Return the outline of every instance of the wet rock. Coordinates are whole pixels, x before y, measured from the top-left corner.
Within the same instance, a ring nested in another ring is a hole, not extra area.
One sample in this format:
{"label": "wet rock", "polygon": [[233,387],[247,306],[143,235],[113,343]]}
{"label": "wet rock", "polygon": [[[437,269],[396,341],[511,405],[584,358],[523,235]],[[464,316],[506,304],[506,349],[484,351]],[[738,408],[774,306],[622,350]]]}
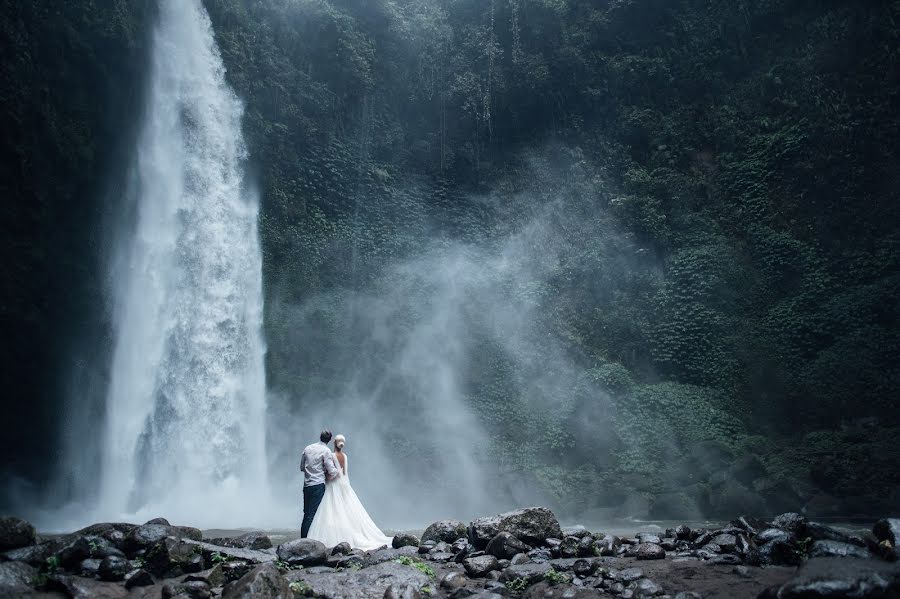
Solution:
{"label": "wet rock", "polygon": [[476,591],[470,589],[465,587],[460,587],[450,592],[448,596],[449,599],[464,599],[472,596],[477,594]]}
{"label": "wet rock", "polygon": [[561,541],[559,548],[560,556],[564,558],[570,558],[578,555],[578,551],[580,539],[573,537],[567,537]]}
{"label": "wet rock", "polygon": [[189,582],[169,582],[164,584],[161,593],[162,599],[178,598],[179,599],[209,599],[212,595],[209,585],[202,581],[191,581]]}
{"label": "wet rock", "polygon": [[731,534],[718,534],[710,541],[719,547],[721,551],[729,553],[734,551],[737,543],[737,538]]}
{"label": "wet rock", "polygon": [[580,539],[586,536],[592,536],[590,532],[584,526],[579,525],[575,526],[562,527],[561,530],[564,537],[572,536]]}
{"label": "wet rock", "polygon": [[332,556],[348,555],[352,550],[352,548],[348,542],[341,542],[332,548],[331,553]]}
{"label": "wet rock", "polygon": [[532,548],[508,532],[500,532],[488,543],[485,549],[486,553],[494,556],[500,559],[510,559],[517,554],[527,552]]}
{"label": "wet rock", "polygon": [[502,571],[500,581],[505,582],[511,581],[521,577],[527,580],[529,584],[533,584],[543,579],[545,575],[553,569],[549,563],[534,563],[511,566]]}
{"label": "wet rock", "polygon": [[713,557],[708,560],[710,564],[719,565],[738,565],[742,562],[741,558],[736,555],[728,553],[724,553],[726,554],[717,555]]}
{"label": "wet rock", "polygon": [[548,538],[559,538],[563,536],[559,523],[552,511],[543,507],[535,507],[516,510],[492,517],[475,519],[469,526],[469,538],[473,545],[479,548],[486,547],[487,543],[499,532],[508,532],[524,543],[535,546],[544,544]]}
{"label": "wet rock", "polygon": [[269,536],[260,532],[250,532],[235,537],[219,538],[204,540],[204,542],[225,547],[244,548],[258,550],[271,549],[273,545]]}
{"label": "wet rock", "polygon": [[217,564],[213,568],[185,576],[183,582],[201,581],[205,583],[210,587],[216,587],[223,586],[227,581],[221,564]]}
{"label": "wet rock", "polygon": [[647,598],[663,594],[663,590],[661,586],[651,580],[646,578],[642,578],[628,585],[627,589],[632,591],[634,598]]}
{"label": "wet rock", "polygon": [[539,548],[529,551],[527,554],[527,556],[532,562],[539,563],[550,561],[553,557],[550,550],[543,548]]}
{"label": "wet rock", "polygon": [[26,593],[32,590],[32,582],[38,574],[38,570],[31,566],[23,562],[0,562],[0,597],[14,597],[20,594]]}
{"label": "wet rock", "polygon": [[171,526],[169,521],[162,517],[158,517],[150,520],[145,523],[147,525],[156,525]]}
{"label": "wet rock", "polygon": [[699,593],[695,592],[688,592],[682,591],[677,593],[674,597],[674,599],[704,599],[703,595]]}
{"label": "wet rock", "polygon": [[422,554],[426,554],[433,550],[436,545],[436,541],[422,541],[418,548],[418,553]]}
{"label": "wet rock", "polygon": [[862,547],[866,546],[866,542],[862,539],[835,528],[822,524],[814,522],[808,522],[804,527],[802,536],[809,537],[815,541],[822,540],[836,541],[844,543],[850,543]]}
{"label": "wet rock", "polygon": [[879,520],[873,527],[873,533],[878,540],[882,545],[891,549],[895,559],[900,559],[900,519],[892,518]]}
{"label": "wet rock", "polygon": [[139,568],[140,569],[133,569],[126,574],[124,578],[125,588],[130,589],[137,587],[150,586],[154,584],[154,579],[150,573],[143,569]]}
{"label": "wet rock", "polygon": [[407,546],[419,547],[420,543],[419,538],[411,534],[397,534],[392,540],[392,548],[397,549]]}
{"label": "wet rock", "polygon": [[771,528],[762,531],[755,536],[755,542],[759,545],[765,544],[774,541],[789,542],[789,543],[794,541],[794,536],[788,532],[775,528]]}
{"label": "wet rock", "polygon": [[803,565],[793,579],[783,585],[766,590],[760,597],[770,599],[805,599],[854,597],[852,598],[884,598],[900,596],[900,564],[872,560],[848,558],[812,558]]}
{"label": "wet rock", "polygon": [[746,566],[742,565],[736,565],[732,570],[733,573],[743,578],[752,578],[753,574],[750,568]]}
{"label": "wet rock", "polygon": [[428,555],[428,560],[438,563],[448,563],[454,560],[455,556],[454,554],[447,552],[433,552]]}
{"label": "wet rock", "polygon": [[674,530],[676,538],[680,540],[691,540],[691,529],[687,526],[683,525],[679,525]]}
{"label": "wet rock", "polygon": [[130,569],[130,564],[124,557],[116,556],[110,556],[103,559],[99,564],[97,572],[101,580],[108,581],[119,581],[123,580]]}
{"label": "wet rock", "polygon": [[52,578],[48,585],[55,590],[62,590],[72,599],[123,599],[127,594],[127,590],[120,583],[105,582],[74,576],[59,575]]}
{"label": "wet rock", "polygon": [[[530,562],[530,559],[526,553],[520,553],[513,556],[510,561],[510,565],[518,565]],[[548,557],[549,560],[549,554]]]}
{"label": "wet rock", "polygon": [[324,544],[318,541],[306,538],[308,539],[298,539],[278,546],[276,553],[279,559],[293,566],[315,566],[324,564],[327,558],[327,550]]}
{"label": "wet rock", "polygon": [[419,589],[428,584],[434,584],[429,577],[413,567],[390,561],[356,571],[351,570],[327,573],[315,573],[304,570],[292,571],[285,576],[288,581],[301,583],[307,585],[310,595],[324,599],[382,599],[388,587],[406,585]]}
{"label": "wet rock", "polygon": [[639,568],[627,568],[615,573],[615,580],[627,584],[644,577],[644,572]]}
{"label": "wet rock", "polygon": [[664,559],[666,555],[665,550],[657,544],[653,543],[642,543],[637,545],[636,558],[639,560],[653,560]]}
{"label": "wet rock", "polygon": [[395,585],[388,586],[383,596],[384,599],[421,599],[421,595],[418,590],[418,589],[411,585],[407,584]]}
{"label": "wet rock", "polygon": [[714,536],[710,531],[704,531],[697,535],[693,540],[693,545],[696,547],[701,547],[705,545],[711,541]]}
{"label": "wet rock", "polygon": [[794,512],[789,512],[777,516],[772,522],[772,526],[779,529],[785,530],[793,534],[797,535],[801,534],[806,524],[807,520],[805,517],[798,513]]}
{"label": "wet rock", "polygon": [[637,538],[639,543],[647,543],[658,544],[662,541],[658,534],[649,532],[641,532],[637,534]]}
{"label": "wet rock", "polygon": [[440,582],[440,587],[451,591],[464,586],[467,582],[467,577],[460,572],[450,572],[443,577]]}
{"label": "wet rock", "polygon": [[801,556],[795,543],[790,539],[790,535],[784,532],[785,536],[769,540],[765,543],[750,551],[746,557],[747,561],[750,565],[760,566],[765,565],[779,565],[790,566],[799,565],[802,560]]}
{"label": "wet rock", "polygon": [[578,559],[572,564],[571,571],[577,576],[584,578],[593,575],[599,566],[594,560]]}
{"label": "wet rock", "polygon": [[754,535],[761,528],[765,527],[765,523],[759,519],[748,518],[745,516],[741,516],[731,522],[733,527],[737,528],[747,534]]}
{"label": "wet rock", "polygon": [[79,575],[91,578],[99,576],[98,575],[101,560],[93,558],[89,558],[82,561],[77,572]]}
{"label": "wet rock", "polygon": [[463,565],[468,575],[473,578],[477,578],[485,576],[489,572],[499,570],[500,566],[497,559],[492,555],[485,555],[464,560]]}
{"label": "wet rock", "polygon": [[580,557],[588,557],[594,555],[593,549],[594,539],[592,536],[584,536],[579,540],[577,548],[577,555]]}
{"label": "wet rock", "polygon": [[227,583],[228,582],[238,580],[246,574],[253,568],[253,564],[245,560],[231,560],[221,564],[221,569]]}
{"label": "wet rock", "polygon": [[159,577],[171,577],[189,573],[201,571],[204,567],[204,561],[201,552],[195,545],[187,543],[173,537],[165,537],[148,549],[144,557],[147,570]]}
{"label": "wet rock", "polygon": [[418,550],[414,547],[407,546],[396,549],[381,549],[360,554],[353,553],[352,555],[358,555],[362,560],[362,567],[366,568],[375,565],[389,561],[395,560],[404,556],[412,557],[417,555]]}
{"label": "wet rock", "polygon": [[16,549],[27,546],[36,544],[37,540],[36,530],[32,524],[27,521],[20,518],[9,516],[0,517],[0,552]]}
{"label": "wet rock", "polygon": [[601,556],[615,556],[618,549],[621,545],[621,541],[618,536],[610,535],[606,535],[601,539],[594,542],[594,554]]}
{"label": "wet rock", "polygon": [[243,560],[255,564],[271,562],[275,561],[276,557],[276,553],[270,550],[257,550],[242,548],[225,547],[214,545],[200,541],[196,541],[182,538],[180,542],[190,545],[195,546],[207,562],[211,562],[214,554],[224,556],[230,560]]}
{"label": "wet rock", "polygon": [[74,572],[78,570],[82,562],[91,557],[91,546],[86,536],[73,535],[66,538],[63,545],[57,550],[56,557],[59,563],[65,570]]}
{"label": "wet rock", "polygon": [[222,599],[293,599],[294,595],[290,588],[286,579],[273,564],[263,564],[254,568],[238,580],[225,586],[222,593]]}
{"label": "wet rock", "polygon": [[456,520],[443,520],[431,524],[424,532],[422,536],[422,542],[430,541],[452,543],[459,539],[467,536],[467,527],[463,522]]}
{"label": "wet rock", "polygon": [[869,559],[874,556],[866,549],[853,544],[829,540],[819,540],[812,543],[809,550],[809,557],[840,557],[844,558],[848,557],[864,559]]}

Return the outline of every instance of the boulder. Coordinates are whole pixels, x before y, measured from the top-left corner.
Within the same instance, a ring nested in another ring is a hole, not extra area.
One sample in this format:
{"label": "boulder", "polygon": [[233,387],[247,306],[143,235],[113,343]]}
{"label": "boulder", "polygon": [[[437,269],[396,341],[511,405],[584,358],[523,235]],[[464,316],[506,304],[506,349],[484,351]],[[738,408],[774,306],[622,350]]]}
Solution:
{"label": "boulder", "polygon": [[737,539],[733,534],[717,534],[710,542],[719,546],[722,552],[730,553],[736,549]]}
{"label": "boulder", "polygon": [[845,532],[835,528],[815,522],[807,522],[803,529],[803,533],[799,536],[809,537],[815,541],[820,540],[827,540],[853,544],[862,547],[866,546],[865,541],[859,537],[851,535]]}
{"label": "boulder", "polygon": [[392,546],[395,550],[406,546],[419,547],[420,543],[419,538],[414,535],[402,533],[395,536],[392,541]]}
{"label": "boulder", "polygon": [[571,558],[577,556],[578,552],[580,539],[576,537],[565,537],[559,545],[560,556],[564,558]]}
{"label": "boulder", "polygon": [[0,597],[12,597],[32,591],[32,582],[38,574],[37,569],[23,562],[0,562]]}
{"label": "boulder", "polygon": [[851,597],[859,599],[866,598],[883,598],[900,596],[900,564],[872,560],[848,558],[812,558],[801,567],[794,578],[785,584],[767,590],[759,597],[769,599],[795,599],[838,598]]}
{"label": "boulder", "polygon": [[900,559],[900,519],[895,518],[881,519],[873,526],[873,533],[878,540],[883,544],[888,544],[893,552],[895,559]]}
{"label": "boulder", "polygon": [[301,566],[305,567],[321,565],[325,563],[327,558],[327,550],[324,544],[318,541],[311,539],[298,539],[293,541],[279,545],[277,549],[277,555],[279,559],[293,566]]}
{"label": "boulder", "polygon": [[794,512],[787,512],[776,517],[772,522],[773,527],[787,531],[795,535],[801,534],[806,524],[807,520],[804,515]]}
{"label": "boulder", "polygon": [[203,570],[205,564],[201,550],[194,544],[188,543],[173,537],[166,537],[153,545],[146,551],[144,558],[146,569],[156,576],[161,577],[172,577]]}
{"label": "boulder", "polygon": [[101,560],[93,558],[89,558],[82,561],[76,573],[82,576],[91,578],[98,577]]}
{"label": "boulder", "polygon": [[157,525],[170,526],[170,522],[166,519],[162,517],[158,517],[150,520],[145,523],[147,525]]}
{"label": "boulder", "polygon": [[145,570],[140,568],[129,571],[125,576],[124,579],[125,588],[129,590],[136,587],[150,586],[154,584],[154,580],[151,574]]}
{"label": "boulder", "polygon": [[580,557],[587,557],[593,555],[593,550],[594,538],[591,536],[584,536],[579,540],[577,548],[577,555]]}
{"label": "boulder", "polygon": [[656,560],[665,558],[666,554],[662,547],[655,543],[641,543],[637,545],[636,558],[639,560]]}
{"label": "boulder", "polygon": [[124,586],[119,583],[106,582],[75,576],[58,575],[54,577],[48,582],[48,586],[55,590],[61,590],[72,599],[124,599],[128,593]]}
{"label": "boulder", "polygon": [[168,582],[164,584],[161,590],[162,599],[168,599],[172,598],[181,599],[208,599],[212,597],[212,592],[207,582],[194,580],[190,581]]}
{"label": "boulder", "polygon": [[33,525],[27,521],[20,518],[9,516],[0,517],[0,552],[8,551],[35,544],[37,541],[36,531]]}
{"label": "boulder", "polygon": [[848,557],[864,559],[868,559],[874,556],[866,549],[853,544],[830,540],[817,540],[812,543],[809,550],[809,557]]}
{"label": "boulder", "polygon": [[615,556],[619,547],[621,546],[621,541],[617,536],[611,535],[606,535],[601,539],[594,542],[594,554],[601,556]]}
{"label": "boulder", "polygon": [[100,561],[97,573],[102,581],[119,581],[123,580],[130,569],[130,564],[124,557],[116,556],[109,556]]}
{"label": "boulder", "polygon": [[467,529],[465,524],[457,520],[443,520],[430,524],[424,532],[421,540],[423,543],[428,541],[452,543],[459,539],[467,536]]}
{"label": "boulder", "polygon": [[195,547],[203,556],[206,561],[211,563],[214,554],[222,555],[226,557],[230,560],[240,560],[256,564],[275,561],[276,557],[275,553],[270,550],[257,550],[242,548],[225,547],[188,539],[181,539],[181,542]]}
{"label": "boulder", "polygon": [[500,532],[488,543],[485,552],[500,559],[510,559],[520,553],[526,553],[532,548],[524,543],[508,532]]}
{"label": "boulder", "polygon": [[528,584],[533,584],[543,580],[546,574],[553,569],[550,563],[545,562],[543,563],[534,563],[518,565],[512,565],[502,571],[500,581],[505,583],[519,578],[523,578],[528,581]]}
{"label": "boulder", "polygon": [[535,507],[516,510],[492,517],[475,519],[469,526],[469,541],[479,549],[483,548],[500,532],[508,532],[524,543],[535,546],[545,544],[548,538],[559,538],[563,536],[559,523],[552,511],[542,507]]}
{"label": "boulder", "polygon": [[56,553],[56,557],[60,565],[66,570],[74,572],[77,571],[82,561],[91,557],[91,545],[87,537],[80,535],[71,535],[65,539],[62,545]]}
{"label": "boulder", "polygon": [[349,555],[353,549],[348,542],[341,542],[331,549],[331,556],[345,555]]}
{"label": "boulder", "polygon": [[473,578],[479,578],[484,576],[489,572],[500,569],[500,565],[496,557],[492,555],[481,555],[483,556],[468,558],[463,561],[463,565],[468,575]]}
{"label": "boulder", "polygon": [[257,566],[238,580],[225,586],[222,593],[222,599],[293,599],[294,595],[285,578],[274,564],[263,564]]}
{"label": "boulder", "polygon": [[452,591],[458,588],[465,586],[467,582],[467,577],[460,572],[453,571],[446,574],[441,580],[439,586],[445,590]]}
{"label": "boulder", "polygon": [[273,545],[269,536],[260,532],[250,532],[235,537],[217,538],[204,540],[204,542],[225,547],[244,548],[258,550],[271,549]]}
{"label": "boulder", "polygon": [[408,584],[393,584],[386,589],[382,599],[421,599],[421,595],[417,588]]}
{"label": "boulder", "polygon": [[433,583],[428,576],[412,566],[407,566],[391,560],[364,569],[322,573],[299,570],[290,572],[285,576],[289,582],[296,582],[303,586],[309,595],[325,599],[382,599],[390,586],[408,585],[418,589]]}

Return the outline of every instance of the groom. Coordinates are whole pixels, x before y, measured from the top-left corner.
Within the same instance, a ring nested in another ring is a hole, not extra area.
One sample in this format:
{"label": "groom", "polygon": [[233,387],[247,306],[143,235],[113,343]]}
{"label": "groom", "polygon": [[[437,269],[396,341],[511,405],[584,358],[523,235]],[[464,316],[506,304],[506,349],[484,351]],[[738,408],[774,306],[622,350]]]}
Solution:
{"label": "groom", "polygon": [[304,505],[304,514],[301,529],[301,537],[306,538],[312,522],[324,495],[326,486],[326,480],[333,480],[342,475],[332,451],[326,446],[333,436],[329,430],[323,430],[320,435],[320,442],[307,446],[302,454],[300,467],[304,474],[304,487],[303,491]]}

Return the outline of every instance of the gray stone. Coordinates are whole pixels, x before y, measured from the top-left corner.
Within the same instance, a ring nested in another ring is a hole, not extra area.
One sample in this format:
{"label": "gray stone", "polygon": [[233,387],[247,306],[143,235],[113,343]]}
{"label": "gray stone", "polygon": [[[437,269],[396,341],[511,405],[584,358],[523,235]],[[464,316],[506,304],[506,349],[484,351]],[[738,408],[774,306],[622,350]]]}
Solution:
{"label": "gray stone", "polygon": [[327,557],[327,550],[324,544],[318,541],[306,538],[308,539],[297,539],[278,546],[277,551],[277,555],[279,559],[293,566],[315,566],[325,564]]}
{"label": "gray stone", "polygon": [[497,559],[492,555],[484,555],[478,557],[468,558],[463,561],[463,565],[468,575],[473,578],[477,578],[485,576],[489,572],[499,570],[500,566]]}
{"label": "gray stone", "polygon": [[888,544],[893,552],[895,559],[900,559],[900,519],[895,518],[881,519],[873,526],[873,534],[886,548]]}
{"label": "gray stone", "polygon": [[785,530],[795,535],[800,534],[805,526],[807,521],[805,517],[798,513],[793,512],[789,512],[777,516],[772,522],[772,526],[779,529]]}
{"label": "gray stone", "polygon": [[124,557],[116,556],[110,556],[105,558],[99,563],[98,574],[101,580],[110,581],[119,581],[123,580],[130,569],[130,564]]}
{"label": "gray stone", "polygon": [[204,539],[204,542],[225,547],[242,548],[260,550],[269,549],[273,547],[272,541],[268,535],[260,532],[250,532],[234,537],[229,537],[208,539]]}
{"label": "gray stone", "polygon": [[62,590],[72,599],[124,599],[128,592],[122,584],[110,582],[104,582],[91,579],[74,576],[59,575],[52,578],[51,586]]}
{"label": "gray stone", "polygon": [[382,599],[421,599],[421,595],[417,588],[408,584],[393,584],[386,589]]}
{"label": "gray stone", "polygon": [[440,582],[440,587],[449,590],[453,590],[465,586],[467,579],[461,572],[450,572],[443,577]]}
{"label": "gray stone", "polygon": [[137,587],[150,586],[154,584],[154,580],[151,574],[145,570],[140,568],[129,571],[125,576],[124,580],[126,589],[131,589]]}
{"label": "gray stone", "polygon": [[549,563],[536,563],[517,565],[511,566],[502,571],[500,581],[505,582],[511,581],[519,578],[523,578],[527,580],[529,584],[533,584],[543,579],[545,575],[553,569]]}
{"label": "gray stone", "polygon": [[[527,563],[531,560],[528,555],[524,553],[520,553],[513,556],[510,561],[510,565],[518,565]],[[548,558],[549,560],[549,555]]]}
{"label": "gray stone", "polygon": [[653,543],[642,543],[637,546],[637,551],[636,556],[638,560],[651,560],[664,559],[666,555],[665,550],[657,544]]}
{"label": "gray stone", "polygon": [[0,552],[8,551],[35,544],[37,541],[36,531],[33,525],[27,521],[20,518],[9,516],[0,517]]}
{"label": "gray stone", "polygon": [[222,599],[293,599],[294,595],[290,588],[286,579],[273,564],[262,564],[254,568],[238,580],[225,586],[222,593]]}
{"label": "gray stone", "polygon": [[857,598],[886,598],[900,596],[900,564],[874,560],[847,558],[812,558],[803,565],[793,579],[779,587],[770,588],[759,596],[771,599]]}
{"label": "gray stone", "polygon": [[618,571],[615,575],[615,579],[620,582],[627,584],[644,577],[643,569],[638,568],[628,568]]}
{"label": "gray stone", "polygon": [[341,542],[332,548],[331,554],[332,556],[347,555],[353,550],[349,543],[345,542]]}
{"label": "gray stone", "polygon": [[286,577],[289,582],[305,583],[312,595],[321,599],[382,599],[388,587],[406,585],[419,589],[431,583],[431,579],[414,567],[390,561],[356,571],[351,570],[327,573],[314,573],[303,570],[289,572]]}
{"label": "gray stone", "polygon": [[819,540],[812,543],[809,552],[809,557],[847,557],[865,559],[869,559],[874,556],[866,549],[849,543],[827,540]]}
{"label": "gray stone", "polygon": [[407,546],[419,547],[420,543],[419,538],[414,535],[410,534],[400,534],[395,536],[392,540],[392,548],[397,549]]}
{"label": "gray stone", "polygon": [[0,596],[7,596],[12,597],[18,594],[28,592],[32,590],[32,582],[39,572],[33,567],[23,562],[0,562]]}
{"label": "gray stone", "polygon": [[548,538],[559,538],[563,536],[559,523],[552,511],[543,507],[535,507],[516,510],[492,517],[475,519],[469,526],[469,541],[478,548],[483,548],[500,532],[509,532],[522,542],[535,546],[544,544]]}
{"label": "gray stone", "polygon": [[532,548],[518,539],[510,533],[505,531],[497,534],[486,546],[485,552],[500,559],[510,559],[520,553],[526,553]]}
{"label": "gray stone", "polygon": [[452,543],[458,539],[467,537],[467,527],[463,522],[456,520],[442,520],[429,525],[423,533],[421,541],[424,542],[430,541]]}

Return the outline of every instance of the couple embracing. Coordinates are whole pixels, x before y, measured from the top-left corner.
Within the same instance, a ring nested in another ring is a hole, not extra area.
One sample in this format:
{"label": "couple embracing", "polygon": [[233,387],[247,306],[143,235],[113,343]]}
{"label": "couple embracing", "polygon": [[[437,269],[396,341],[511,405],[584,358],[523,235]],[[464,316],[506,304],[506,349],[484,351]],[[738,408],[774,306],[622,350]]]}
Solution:
{"label": "couple embracing", "polygon": [[350,485],[348,475],[348,459],[343,450],[346,441],[343,435],[334,436],[334,452],[327,446],[332,439],[332,433],[325,429],[320,435],[320,441],[305,448],[302,455],[300,467],[304,474],[304,514],[300,537],[316,539],[330,548],[342,542],[350,543],[351,547],[366,550],[374,549],[390,544],[392,539],[384,535],[371,519]]}

